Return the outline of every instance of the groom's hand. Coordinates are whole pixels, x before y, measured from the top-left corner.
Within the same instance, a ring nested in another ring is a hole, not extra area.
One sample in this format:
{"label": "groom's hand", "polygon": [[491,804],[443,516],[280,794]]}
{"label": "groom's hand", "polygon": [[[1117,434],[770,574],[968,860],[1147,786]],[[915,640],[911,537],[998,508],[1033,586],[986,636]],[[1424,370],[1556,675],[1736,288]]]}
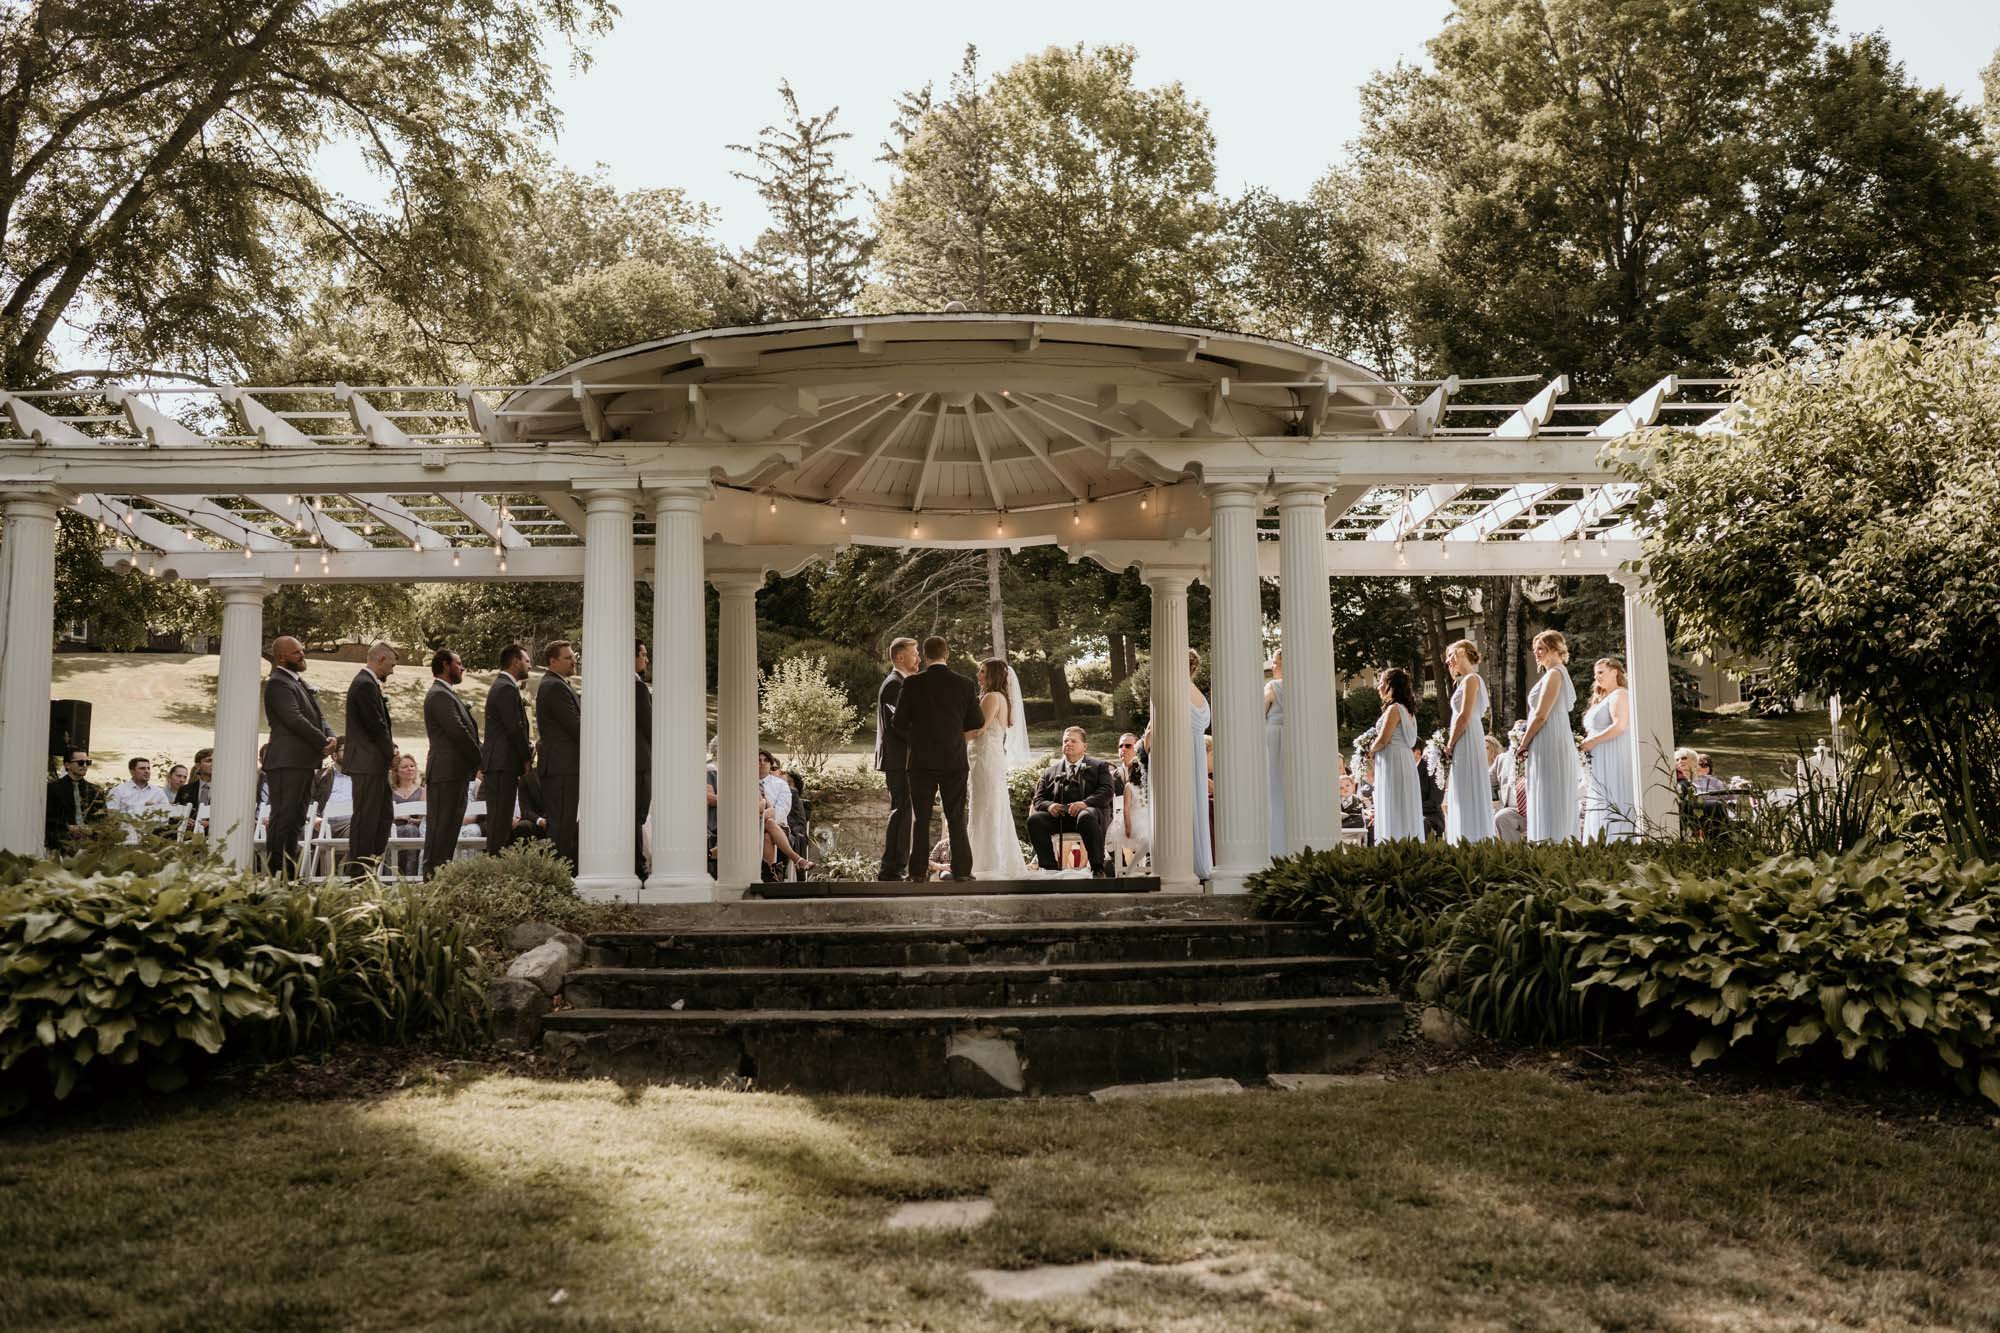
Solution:
{"label": "groom's hand", "polygon": [[1078,816],[1088,808],[1087,803],[1079,801],[1073,802],[1067,807],[1068,814],[1072,816]]}

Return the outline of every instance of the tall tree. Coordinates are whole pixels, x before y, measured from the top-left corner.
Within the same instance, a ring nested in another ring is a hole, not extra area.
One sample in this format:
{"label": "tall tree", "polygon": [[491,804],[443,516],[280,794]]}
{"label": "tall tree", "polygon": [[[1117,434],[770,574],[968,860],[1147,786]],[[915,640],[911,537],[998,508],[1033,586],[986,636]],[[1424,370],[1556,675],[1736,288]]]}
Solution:
{"label": "tall tree", "polygon": [[[553,126],[543,44],[603,30],[613,11],[607,0],[437,0],[401,6],[366,0],[195,0],[166,8],[144,0],[43,0],[6,6],[0,35],[0,379],[19,385],[48,376],[51,339],[65,321],[114,364],[231,373],[251,350],[267,348],[298,300],[295,264],[319,257],[350,267],[437,343],[443,337],[427,320],[442,296],[474,308],[495,252],[471,202],[479,181],[513,151],[525,131]],[[318,151],[334,140],[354,140],[393,192],[391,207],[375,209],[332,194],[316,171]]]}
{"label": "tall tree", "polygon": [[996,309],[1189,322],[1217,321],[1225,308],[1226,214],[1215,194],[1214,141],[1205,109],[1177,83],[1151,89],[1135,85],[1130,46],[1046,49],[1000,73],[981,95],[971,52],[942,102],[921,91],[903,101],[906,142],[893,150],[900,172],[878,209],[886,287],[870,299],[886,308],[934,305],[953,298]]}
{"label": "tall tree", "polygon": [[813,116],[803,112],[788,82],[778,85],[785,110],[781,121],[763,128],[755,145],[730,144],[731,149],[754,159],[755,171],[733,173],[756,186],[770,213],[770,224],[740,261],[755,283],[769,319],[821,319],[851,310],[861,287],[873,242],[846,209],[861,189],[837,165],[833,146],[853,136],[833,128],[838,106]]}

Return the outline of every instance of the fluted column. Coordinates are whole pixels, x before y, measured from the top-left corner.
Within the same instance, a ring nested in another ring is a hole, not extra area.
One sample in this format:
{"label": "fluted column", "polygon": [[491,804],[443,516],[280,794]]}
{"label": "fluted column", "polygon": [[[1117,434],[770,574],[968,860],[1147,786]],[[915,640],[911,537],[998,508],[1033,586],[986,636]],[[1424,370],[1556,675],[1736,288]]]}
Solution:
{"label": "fluted column", "polygon": [[706,872],[705,711],[704,558],[700,516],[710,488],[705,485],[664,489],[651,496],[655,527],[653,657],[655,685],[652,746],[652,863],[644,894],[648,901],[709,901],[715,889]]}
{"label": "fluted column", "polygon": [[761,839],[755,820],[758,796],[757,761],[759,730],[756,598],[764,578],[761,572],[711,572],[707,578],[718,590],[720,602],[718,645],[718,875],[716,896],[720,899],[737,899],[760,881]]}
{"label": "fluted column", "polygon": [[637,839],[633,775],[636,767],[634,657],[633,492],[623,489],[586,491],[585,553],[578,891],[592,901],[636,901],[639,885],[633,866],[633,850]]}
{"label": "fluted column", "polygon": [[1287,846],[1290,852],[1335,846],[1339,841],[1338,776],[1339,747],[1326,550],[1325,484],[1295,483],[1279,487],[1282,638],[1286,680],[1283,752]]}
{"label": "fluted column", "polygon": [[1636,574],[1621,571],[1611,576],[1624,589],[1625,601],[1626,657],[1630,693],[1634,786],[1644,830],[1671,834],[1678,829],[1677,795],[1673,783],[1672,757],[1674,746],[1669,651],[1664,619]]}
{"label": "fluted column", "polygon": [[264,600],[273,587],[267,580],[252,575],[211,578],[209,585],[221,600],[221,654],[218,672],[209,828],[210,841],[219,843],[226,865],[246,869],[253,861],[257,806],[257,752],[262,720],[261,698]]}
{"label": "fluted column", "polygon": [[5,654],[0,659],[0,713],[8,724],[0,732],[0,849],[33,857],[42,853],[49,752],[49,709],[52,662],[56,516],[60,498],[50,491],[7,492],[0,504],[4,522],[6,602],[9,612]]}
{"label": "fluted column", "polygon": [[1211,889],[1216,894],[1243,893],[1248,876],[1268,865],[1268,799],[1261,702],[1262,668],[1262,621],[1258,585],[1255,521],[1262,485],[1225,483],[1206,487],[1211,502],[1212,618],[1212,704],[1216,759],[1215,807],[1216,827],[1215,868]]}
{"label": "fluted column", "polygon": [[1185,571],[1148,571],[1143,575],[1152,592],[1152,640],[1150,716],[1152,720],[1151,764],[1147,776],[1152,795],[1152,858],[1154,871],[1166,892],[1192,893],[1200,891],[1193,869],[1193,807],[1191,734],[1189,711],[1187,592],[1190,579]]}

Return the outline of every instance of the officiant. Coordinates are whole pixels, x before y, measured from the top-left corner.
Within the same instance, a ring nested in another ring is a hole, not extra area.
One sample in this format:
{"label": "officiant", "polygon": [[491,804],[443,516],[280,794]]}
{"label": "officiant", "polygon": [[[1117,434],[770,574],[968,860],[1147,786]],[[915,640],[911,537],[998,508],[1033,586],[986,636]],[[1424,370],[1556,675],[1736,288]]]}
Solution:
{"label": "officiant", "polygon": [[1093,876],[1104,876],[1104,847],[1113,801],[1112,775],[1107,765],[1086,755],[1086,735],[1080,727],[1071,726],[1063,734],[1061,759],[1053,762],[1038,783],[1030,801],[1027,825],[1039,865],[1045,870],[1058,870],[1054,844],[1058,834],[1075,833],[1083,842]]}

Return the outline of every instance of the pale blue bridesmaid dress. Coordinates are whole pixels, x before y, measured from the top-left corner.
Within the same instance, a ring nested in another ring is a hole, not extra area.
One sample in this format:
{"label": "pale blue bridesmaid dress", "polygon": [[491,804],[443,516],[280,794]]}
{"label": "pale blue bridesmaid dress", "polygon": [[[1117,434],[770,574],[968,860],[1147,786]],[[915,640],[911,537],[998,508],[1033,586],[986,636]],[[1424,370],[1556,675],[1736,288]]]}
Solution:
{"label": "pale blue bridesmaid dress", "polygon": [[1193,857],[1195,878],[1201,881],[1212,880],[1214,868],[1211,831],[1209,819],[1210,800],[1206,742],[1205,738],[1211,719],[1210,709],[1205,701],[1201,706],[1189,705],[1193,775],[1194,816]]}
{"label": "pale blue bridesmaid dress", "polygon": [[1413,749],[1416,739],[1415,721],[1400,704],[1391,704],[1382,714],[1377,726],[1394,736],[1389,745],[1374,756],[1374,833],[1377,844],[1395,839],[1423,840],[1425,834],[1420,791]]}
{"label": "pale blue bridesmaid dress", "polygon": [[[1623,734],[1593,747],[1585,773],[1585,795],[1583,809],[1583,836],[1585,840],[1625,841],[1635,839],[1637,832],[1633,734],[1629,725]],[[1614,720],[1613,703],[1619,693],[1626,693],[1622,687],[1591,706],[1584,715],[1583,723],[1586,736],[1610,726]]]}
{"label": "pale blue bridesmaid dress", "polygon": [[1447,778],[1445,836],[1450,844],[1491,840],[1496,836],[1483,719],[1488,704],[1482,678],[1470,673],[1461,679],[1450,701],[1453,719],[1462,709],[1470,714],[1455,749]]}
{"label": "pale blue bridesmaid dress", "polygon": [[1527,780],[1526,840],[1533,842],[1573,841],[1579,834],[1579,765],[1570,717],[1575,701],[1575,691],[1567,670],[1560,666],[1547,670],[1530,693],[1527,708],[1532,719],[1548,691],[1555,691],[1552,709],[1528,750]]}
{"label": "pale blue bridesmaid dress", "polygon": [[1269,821],[1269,853],[1275,859],[1287,854],[1283,750],[1284,714],[1284,681],[1280,679],[1270,682],[1271,695],[1270,704],[1265,716],[1265,742],[1267,754]]}

